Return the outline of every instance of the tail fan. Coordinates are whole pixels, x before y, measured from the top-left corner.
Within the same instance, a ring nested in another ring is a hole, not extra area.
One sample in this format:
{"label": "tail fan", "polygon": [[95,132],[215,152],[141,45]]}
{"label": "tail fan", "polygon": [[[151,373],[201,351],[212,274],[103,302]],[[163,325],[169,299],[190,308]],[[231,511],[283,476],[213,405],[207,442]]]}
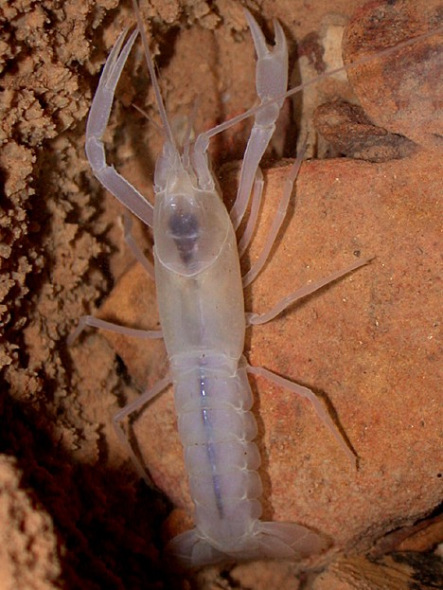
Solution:
{"label": "tail fan", "polygon": [[225,562],[272,559],[289,559],[297,561],[320,554],[332,544],[325,535],[320,535],[305,527],[294,523],[270,522],[257,521],[250,535],[233,545],[226,546],[224,550],[219,549],[212,545],[210,540],[203,537],[195,528],[178,535],[168,544],[167,551],[181,567],[188,569]]}
{"label": "tail fan", "polygon": [[189,569],[212,565],[223,562],[236,560],[225,553],[218,550],[214,547],[206,540],[202,538],[195,528],[176,536],[169,542],[166,549],[168,553],[178,565],[185,569]]}
{"label": "tail fan", "polygon": [[323,553],[331,544],[329,538],[314,532],[310,529],[296,523],[274,522],[269,522],[257,521],[256,530],[258,534],[258,539],[262,553],[262,558],[275,559],[290,559],[299,560]]}

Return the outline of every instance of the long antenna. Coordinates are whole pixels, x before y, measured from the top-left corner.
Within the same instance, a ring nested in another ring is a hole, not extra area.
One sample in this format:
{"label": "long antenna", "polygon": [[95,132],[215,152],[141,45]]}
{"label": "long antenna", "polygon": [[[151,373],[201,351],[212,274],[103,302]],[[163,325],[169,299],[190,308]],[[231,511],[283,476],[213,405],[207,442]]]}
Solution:
{"label": "long antenna", "polygon": [[178,154],[178,150],[167,115],[163,99],[160,90],[147,38],[144,28],[137,0],[133,0],[133,5],[138,27],[142,40],[146,60],[152,83],[161,120],[163,127],[163,131],[167,141],[172,145]]}

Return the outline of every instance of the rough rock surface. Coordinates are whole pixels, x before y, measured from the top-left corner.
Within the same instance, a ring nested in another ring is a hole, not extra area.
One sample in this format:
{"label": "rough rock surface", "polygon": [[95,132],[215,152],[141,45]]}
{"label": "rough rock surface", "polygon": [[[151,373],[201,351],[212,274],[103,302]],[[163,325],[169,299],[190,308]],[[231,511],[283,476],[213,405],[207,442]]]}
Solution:
{"label": "rough rock surface", "polygon": [[17,467],[15,460],[5,455],[0,455],[0,520],[1,524],[0,569],[2,575],[1,590],[15,590],[19,588],[38,590],[49,590],[54,588],[54,584],[61,572],[60,562],[58,557],[57,542],[51,517],[35,500],[35,496],[28,489],[24,489],[20,471]]}
{"label": "rough rock surface", "polygon": [[[79,0],[5,0],[0,5],[0,75],[1,79],[0,166],[1,193],[0,296],[1,345],[0,452],[8,457],[1,459],[1,500],[8,517],[0,520],[0,537],[17,542],[1,554],[1,587],[40,588],[125,589],[173,587],[296,587],[296,568],[291,564],[240,565],[228,572],[213,570],[171,581],[160,560],[161,526],[170,511],[170,500],[183,508],[168,519],[169,532],[182,526],[189,503],[184,480],[176,490],[181,450],[176,442],[170,393],[166,393],[134,425],[140,451],[164,493],[151,492],[139,482],[109,423],[113,413],[165,370],[165,360],[158,342],[150,351],[148,365],[117,361],[114,350],[99,333],[90,332],[69,350],[65,340],[80,315],[91,312],[106,299],[132,260],[122,241],[119,205],[93,181],[84,156],[84,122],[102,65],[120,30],[134,22],[130,2]],[[261,427],[259,441],[264,453],[265,509],[268,516],[293,518],[330,533],[339,549],[363,549],[392,527],[401,526],[433,510],[441,491],[435,441],[439,395],[434,385],[439,361],[434,316],[439,180],[438,140],[421,142],[420,138],[439,128],[435,108],[419,114],[427,123],[423,132],[396,128],[364,107],[372,121],[427,147],[409,159],[375,165],[347,160],[304,164],[296,189],[297,205],[266,270],[247,294],[247,304],[262,310],[289,290],[350,262],[355,253],[378,256],[371,265],[289,311],[279,320],[248,335],[246,351],[252,363],[265,365],[324,393],[362,462],[356,472],[305,403],[258,380],[256,413]],[[158,58],[168,113],[186,116],[199,93],[199,126],[204,129],[241,111],[255,101],[253,49],[239,2],[230,1],[142,1],[142,12]],[[272,40],[272,17],[281,20],[290,43],[292,84],[340,64],[343,27],[364,0],[315,3],[264,0],[259,7],[251,5]],[[160,133],[129,105],[136,102],[157,119],[139,48],[125,70],[107,136],[110,160],[150,198],[152,167],[161,145]],[[310,115],[323,100],[357,100],[344,76],[335,76],[311,87],[312,93],[288,106],[268,160],[295,156],[293,118],[310,138],[310,154],[335,153],[315,134]],[[246,124],[237,126],[211,146],[216,168],[241,157],[249,130]],[[285,167],[269,171],[266,205],[250,257],[256,256],[274,202],[273,185],[281,183]],[[152,419],[161,427],[160,448],[163,458],[152,458],[140,430]],[[156,322],[149,300],[147,309],[128,322]],[[108,302],[106,311],[119,318],[124,305]],[[355,521],[335,522],[346,504]],[[405,19],[412,3],[395,3]],[[437,26],[435,17],[421,23],[419,31]],[[424,83],[422,95],[433,98],[434,85]],[[122,359],[130,344],[115,345]],[[429,46],[417,54],[435,59]],[[427,487],[418,493],[419,478]],[[136,277],[137,291],[146,289]],[[414,54],[412,45],[404,69]]]}

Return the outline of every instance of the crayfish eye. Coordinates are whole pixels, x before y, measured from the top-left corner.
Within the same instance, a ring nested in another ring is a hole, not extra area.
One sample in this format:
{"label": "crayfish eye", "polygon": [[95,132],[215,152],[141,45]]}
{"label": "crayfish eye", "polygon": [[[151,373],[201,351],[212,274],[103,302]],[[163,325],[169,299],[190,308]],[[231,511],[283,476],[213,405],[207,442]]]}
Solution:
{"label": "crayfish eye", "polygon": [[189,264],[193,257],[197,242],[199,238],[199,223],[197,217],[192,213],[179,211],[175,211],[171,216],[169,220],[169,233],[176,245],[180,257],[185,264]]}

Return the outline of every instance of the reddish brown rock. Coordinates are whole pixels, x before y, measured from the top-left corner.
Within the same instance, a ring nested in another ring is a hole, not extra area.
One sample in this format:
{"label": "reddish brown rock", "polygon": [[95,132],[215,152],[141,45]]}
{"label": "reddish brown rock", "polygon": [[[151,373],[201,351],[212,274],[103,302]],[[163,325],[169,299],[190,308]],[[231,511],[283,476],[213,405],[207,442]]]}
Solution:
{"label": "reddish brown rock", "polygon": [[431,590],[441,587],[443,580],[443,570],[440,559],[436,556],[410,552],[406,553],[398,553],[376,560],[369,560],[362,557],[345,558],[337,561],[326,571],[320,574],[311,586],[312,590],[384,590],[388,589],[407,590],[414,588],[421,590]]}
{"label": "reddish brown rock", "polygon": [[432,148],[443,149],[443,119],[441,97],[443,93],[443,86],[441,72],[443,67],[441,2],[435,0],[420,4],[412,0],[403,0],[394,3],[377,0],[366,4],[355,12],[351,22],[346,30],[343,44],[345,64],[349,64],[370,55],[439,28],[439,32],[393,52],[389,57],[373,60],[348,71],[348,76],[361,105],[373,123],[393,133],[404,135],[418,144]]}
{"label": "reddish brown rock", "polygon": [[314,113],[314,124],[319,133],[333,146],[337,153],[358,159],[368,160],[374,162],[379,162],[402,158],[413,154],[418,146],[402,135],[390,133],[380,127],[374,126],[360,106],[341,101],[337,101],[319,106]]}

